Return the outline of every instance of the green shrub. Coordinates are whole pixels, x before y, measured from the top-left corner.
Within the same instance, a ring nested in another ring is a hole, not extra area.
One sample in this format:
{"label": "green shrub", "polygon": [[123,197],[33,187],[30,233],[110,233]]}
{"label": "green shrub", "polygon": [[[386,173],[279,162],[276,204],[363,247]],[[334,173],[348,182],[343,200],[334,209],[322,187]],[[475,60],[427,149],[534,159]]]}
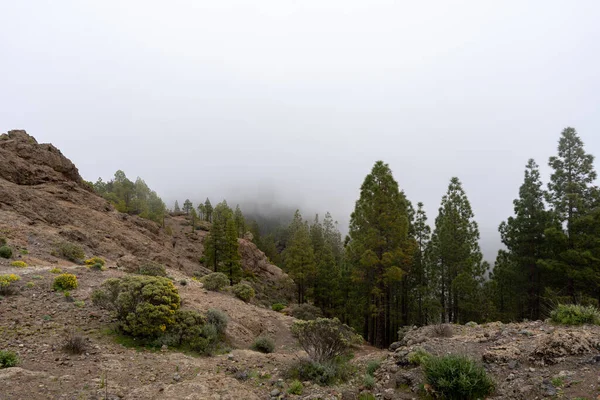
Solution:
{"label": "green shrub", "polygon": [[3,275],[0,275],[0,295],[5,296],[15,294],[17,290],[14,282],[21,280],[20,276],[13,274],[7,274]]}
{"label": "green shrub", "polygon": [[374,376],[374,374],[380,367],[380,361],[378,360],[372,360],[368,362],[366,369],[367,374],[371,376]]}
{"label": "green shrub", "polygon": [[483,398],[493,393],[495,387],[494,383],[483,368],[467,357],[455,355],[449,355],[442,357],[430,357],[424,362],[423,367],[426,381],[441,398],[449,400],[473,400]]}
{"label": "green shrub", "polygon": [[218,336],[214,327],[211,329],[207,324],[207,318],[195,311],[189,310],[179,310],[175,312],[175,323],[169,327],[167,334],[172,336],[175,341],[175,346],[179,347],[186,346],[195,351],[202,353],[206,353],[218,343]]}
{"label": "green shrub", "polygon": [[228,323],[228,319],[227,315],[223,312],[219,310],[215,309],[209,309],[207,312],[207,323],[215,328],[218,336],[224,337]]}
{"label": "green shrub", "polygon": [[85,306],[85,302],[81,300],[77,300],[79,301],[74,301],[74,305],[79,308],[83,308]]}
{"label": "green shrub", "polygon": [[207,275],[199,279],[203,283],[203,287],[208,290],[215,291],[220,291],[230,283],[228,277],[224,274],[219,272],[215,272]]}
{"label": "green shrub", "polygon": [[271,353],[274,351],[275,347],[275,342],[271,338],[263,336],[260,336],[256,338],[251,347],[251,349],[259,352],[266,353]]}
{"label": "green shrub", "polygon": [[180,298],[176,288],[171,281],[163,277],[141,276],[128,276],[121,278],[112,278],[105,281],[91,296],[94,304],[114,312],[121,330],[134,337],[157,337],[164,333],[168,328],[175,323],[175,312],[180,308]]}
{"label": "green shrub", "polygon": [[373,376],[368,374],[365,374],[363,377],[363,386],[367,389],[373,389],[375,386],[375,380]]}
{"label": "green shrub", "polygon": [[8,259],[12,257],[12,249],[9,247],[5,245],[4,245],[0,247],[0,257]]}
{"label": "green shrub", "polygon": [[346,381],[350,376],[352,371],[347,361],[342,358],[321,363],[309,360],[300,360],[291,365],[291,366],[286,372],[286,376],[291,379],[297,379],[301,381],[310,381],[322,386],[327,386]]}
{"label": "green shrub", "polygon": [[290,314],[295,318],[308,321],[309,320],[314,320],[318,318],[322,317],[322,313],[320,309],[313,305],[306,303],[302,304],[293,306],[290,310]]}
{"label": "green shrub", "polygon": [[295,321],[291,328],[292,335],[297,338],[301,346],[308,354],[311,359],[316,362],[323,362],[335,359],[348,353],[352,344],[356,339],[356,335],[350,327],[342,323],[337,319],[317,318],[319,319],[308,321]]}
{"label": "green shrub", "polygon": [[90,266],[88,267],[91,269],[97,271],[102,271],[104,268],[103,264],[99,263],[97,263]]}
{"label": "green shrub", "polygon": [[65,273],[55,277],[53,285],[53,289],[57,291],[62,291],[74,289],[78,287],[77,277],[72,274]]}
{"label": "green shrub", "polygon": [[55,268],[50,269],[50,272],[54,274],[58,274],[62,273],[62,269],[58,268],[55,267]]}
{"label": "green shrub", "polygon": [[419,347],[414,350],[408,354],[407,358],[408,362],[414,365],[423,365],[431,356],[431,354],[426,351],[422,348]]}
{"label": "green shrub", "polygon": [[69,260],[73,262],[78,262],[85,258],[85,254],[82,248],[78,245],[68,242],[62,242],[56,245],[56,253],[60,256]]}
{"label": "green shrub", "polygon": [[35,283],[31,281],[27,283],[26,286],[28,288],[33,288],[35,285]]}
{"label": "green shrub", "polygon": [[358,397],[358,400],[376,400],[376,397],[371,393],[360,393]]}
{"label": "green shrub", "polygon": [[13,261],[12,263],[11,261],[11,266],[12,266],[20,268],[26,268],[27,266],[27,264],[23,261]]}
{"label": "green shrub", "polygon": [[11,351],[1,350],[0,351],[0,368],[7,368],[16,366],[19,362],[19,359],[16,353]]}
{"label": "green shrub", "polygon": [[153,263],[147,263],[139,267],[138,273],[141,275],[165,277],[167,276],[166,270],[164,266],[160,264],[152,262]]}
{"label": "green shrub", "polygon": [[95,256],[85,260],[85,265],[89,266],[93,266],[97,264],[99,264],[102,266],[104,266],[106,262],[105,261],[103,258],[96,256]]}
{"label": "green shrub", "polygon": [[286,308],[286,306],[284,304],[280,303],[277,303],[273,304],[272,307],[271,307],[273,311],[279,312]]}
{"label": "green shrub", "polygon": [[571,304],[559,304],[557,308],[552,311],[550,315],[551,320],[556,323],[566,325],[578,325],[589,324],[600,325],[600,311],[598,308],[591,306],[586,306]]}
{"label": "green shrub", "polygon": [[255,291],[250,285],[242,283],[240,283],[233,286],[232,290],[235,296],[245,302],[249,302],[251,299],[255,297]]}
{"label": "green shrub", "polygon": [[303,391],[303,385],[300,381],[296,380],[295,380],[291,382],[289,388],[288,387],[287,393],[297,395],[301,395]]}

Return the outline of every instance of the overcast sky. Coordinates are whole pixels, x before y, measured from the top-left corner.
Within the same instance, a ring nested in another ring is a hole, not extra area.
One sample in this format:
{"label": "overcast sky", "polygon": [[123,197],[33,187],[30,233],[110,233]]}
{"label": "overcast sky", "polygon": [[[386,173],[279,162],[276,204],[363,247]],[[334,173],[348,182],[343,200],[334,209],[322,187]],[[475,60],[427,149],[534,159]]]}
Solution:
{"label": "overcast sky", "polygon": [[306,213],[330,211],[345,227],[364,178],[376,160],[388,162],[401,186],[413,202],[424,201],[432,224],[451,176],[461,178],[479,222],[485,256],[492,261],[499,246],[498,224],[510,215],[527,159],[533,157],[543,168],[543,178],[548,180],[547,158],[553,154],[562,128],[575,126],[590,152],[600,157],[600,1],[310,1],[201,1],[0,1],[0,132],[24,128],[41,142],[51,142],[76,164],[85,180],[109,179],[117,169],[123,169],[131,180],[139,175],[168,202],[190,198],[194,203],[209,196],[213,201],[255,198],[301,207]]}

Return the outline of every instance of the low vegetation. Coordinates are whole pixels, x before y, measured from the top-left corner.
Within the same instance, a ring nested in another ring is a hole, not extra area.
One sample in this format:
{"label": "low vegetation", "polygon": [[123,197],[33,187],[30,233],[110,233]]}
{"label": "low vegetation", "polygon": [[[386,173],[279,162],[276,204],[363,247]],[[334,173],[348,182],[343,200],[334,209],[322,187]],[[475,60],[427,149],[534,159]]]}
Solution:
{"label": "low vegetation", "polygon": [[287,306],[281,303],[273,303],[271,307],[273,311],[279,312],[285,309],[286,307]]}
{"label": "low vegetation", "polygon": [[300,381],[296,380],[295,380],[290,383],[290,384],[287,391],[288,394],[299,395],[303,394],[303,385]]}
{"label": "low vegetation", "polygon": [[4,275],[0,275],[0,295],[4,296],[9,295],[15,294],[17,290],[14,283],[21,279],[19,275],[13,274],[6,274]]}
{"label": "low vegetation", "polygon": [[555,323],[565,325],[580,325],[587,324],[600,325],[600,310],[593,306],[587,306],[572,304],[559,304],[556,309],[553,310],[550,315],[551,320]]}
{"label": "low vegetation", "polygon": [[301,346],[307,353],[312,361],[319,362],[330,361],[348,354],[352,345],[358,340],[357,336],[351,328],[341,322],[337,319],[318,318],[310,321],[295,321],[291,328],[293,336],[297,338]]}
{"label": "low vegetation", "polygon": [[4,246],[0,246],[0,257],[8,259],[12,257],[12,250],[9,246],[3,245]]}
{"label": "low vegetation", "polygon": [[11,262],[11,266],[12,266],[20,268],[26,268],[27,266],[27,264],[23,261],[18,260],[20,261],[15,261]]}
{"label": "low vegetation", "polygon": [[158,263],[150,262],[140,266],[138,272],[140,275],[155,276],[162,277],[166,277],[167,273],[164,265]]}
{"label": "low vegetation", "polygon": [[290,314],[295,318],[302,320],[314,320],[323,316],[322,311],[317,307],[307,303],[296,305],[290,308]]}
{"label": "low vegetation", "polygon": [[242,283],[240,283],[233,286],[232,290],[235,296],[245,302],[249,302],[251,300],[255,297],[255,291],[250,285]]}
{"label": "low vegetation", "polygon": [[78,333],[74,331],[67,331],[62,347],[64,351],[73,354],[83,354],[87,348],[87,342],[85,337]]}
{"label": "low vegetation", "polygon": [[271,353],[273,352],[275,348],[275,344],[274,340],[268,337],[264,336],[258,336],[260,337],[256,338],[251,347],[251,349],[259,352],[266,353]]}
{"label": "low vegetation", "polygon": [[103,258],[96,256],[94,256],[84,261],[85,265],[90,266],[92,266],[96,264],[101,264],[99,265],[104,266],[106,262]]}
{"label": "low vegetation", "polygon": [[78,287],[78,283],[77,278],[74,274],[65,273],[57,276],[54,280],[53,285],[53,289],[56,291],[65,291],[75,289]]}
{"label": "low vegetation", "polygon": [[62,269],[55,267],[49,270],[51,271],[48,271],[54,274],[58,274],[62,273]]}
{"label": "low vegetation", "polygon": [[12,351],[0,350],[0,369],[3,368],[8,368],[16,366],[19,362],[19,359],[16,353]]}
{"label": "low vegetation", "polygon": [[449,400],[469,400],[482,399],[494,392],[495,385],[493,381],[487,374],[484,368],[467,357],[456,355],[448,355],[441,357],[428,357],[423,364],[423,369],[426,381],[431,387],[437,397]]}
{"label": "low vegetation", "polygon": [[215,291],[219,291],[228,286],[230,282],[227,276],[220,272],[214,272],[203,277],[199,279],[203,283],[203,287],[208,290]]}
{"label": "low vegetation", "polygon": [[68,242],[61,242],[56,245],[55,251],[53,252],[55,256],[62,257],[70,261],[75,262],[79,262],[85,258],[85,254],[82,248],[78,245]]}

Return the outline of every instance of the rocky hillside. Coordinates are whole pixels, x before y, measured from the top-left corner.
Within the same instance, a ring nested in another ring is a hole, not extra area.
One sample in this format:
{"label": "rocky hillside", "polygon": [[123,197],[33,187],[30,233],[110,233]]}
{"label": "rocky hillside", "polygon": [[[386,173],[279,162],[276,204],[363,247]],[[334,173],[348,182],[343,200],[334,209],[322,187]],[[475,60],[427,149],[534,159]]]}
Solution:
{"label": "rocky hillside", "polygon": [[[29,265],[62,264],[67,262],[52,255],[56,244],[65,241],[80,245],[88,256],[96,255],[106,258],[111,266],[130,266],[147,259],[158,262],[189,275],[202,275],[209,272],[199,261],[203,252],[203,244],[207,231],[192,231],[185,216],[166,217],[164,229],[157,223],[116,211],[109,202],[94,193],[82,179],[75,165],[51,144],[40,144],[24,131],[10,131],[0,136],[0,237],[6,238],[12,246],[21,251],[20,255]],[[283,299],[289,297],[291,281],[279,268],[269,263],[265,255],[250,241],[240,239],[243,268],[255,276],[258,292],[264,297],[270,296]],[[9,264],[0,258],[0,266]]]}

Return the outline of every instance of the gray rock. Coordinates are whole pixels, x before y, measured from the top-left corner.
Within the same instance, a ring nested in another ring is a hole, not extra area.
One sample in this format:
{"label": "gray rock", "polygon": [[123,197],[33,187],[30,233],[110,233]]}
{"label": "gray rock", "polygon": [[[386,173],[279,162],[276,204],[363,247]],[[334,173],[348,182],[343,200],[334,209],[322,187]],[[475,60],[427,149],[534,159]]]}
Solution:
{"label": "gray rock", "polygon": [[270,392],[270,396],[272,397],[276,397],[280,395],[281,391],[278,389],[274,389]]}
{"label": "gray rock", "polygon": [[402,347],[402,343],[398,341],[393,343],[389,346],[389,351],[393,352],[394,351],[401,347]]}
{"label": "gray rock", "polygon": [[181,381],[182,378],[181,377],[178,373],[175,373],[173,377],[173,380],[177,382]]}
{"label": "gray rock", "polygon": [[556,388],[548,379],[546,379],[541,383],[540,388],[543,394],[547,396],[553,396],[557,395],[558,392]]}
{"label": "gray rock", "polygon": [[519,365],[518,361],[514,360],[510,360],[508,363],[508,368],[512,370],[517,369]]}

